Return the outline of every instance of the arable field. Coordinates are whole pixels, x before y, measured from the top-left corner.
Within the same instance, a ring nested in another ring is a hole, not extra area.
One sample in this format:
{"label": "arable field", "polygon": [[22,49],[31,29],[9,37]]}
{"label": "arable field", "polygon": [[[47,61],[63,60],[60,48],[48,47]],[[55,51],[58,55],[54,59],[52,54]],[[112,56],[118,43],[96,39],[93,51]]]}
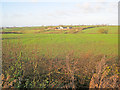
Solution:
{"label": "arable field", "polygon": [[[110,69],[108,78],[109,77],[115,74],[118,74],[117,68],[118,60],[118,31],[117,26],[98,26],[100,27],[95,26],[91,28],[87,28],[92,26],[85,26],[84,25],[85,29],[81,28],[78,28],[81,26],[78,26],[71,30],[59,30],[57,31],[53,29],[47,30],[48,27],[26,27],[17,28],[3,29],[3,32],[17,32],[19,33],[14,33],[10,34],[10,33],[2,35],[2,52],[3,66],[2,70],[4,78],[3,87],[7,87],[26,88],[69,88],[73,87],[80,88],[89,87],[90,81],[94,73],[97,73],[96,68],[96,67],[103,57],[105,57],[105,61]],[[102,32],[107,29],[107,33]],[[115,66],[116,67],[112,68],[114,64]]]}
{"label": "arable field", "polygon": [[[81,34],[7,34],[3,35],[3,47],[8,48],[12,48],[8,46],[5,45],[12,45],[14,48],[15,50],[15,47],[20,46],[18,45],[24,46],[23,50],[21,49],[22,52],[28,53],[36,48],[36,49],[39,53],[37,54],[43,55],[50,54],[50,57],[54,57],[63,56],[60,58],[64,58],[70,51],[74,51],[74,52],[77,58],[78,57],[83,53],[89,53],[97,55],[98,54],[113,55],[117,55],[118,51],[118,36],[115,34]],[[3,50],[4,52],[4,49]]]}

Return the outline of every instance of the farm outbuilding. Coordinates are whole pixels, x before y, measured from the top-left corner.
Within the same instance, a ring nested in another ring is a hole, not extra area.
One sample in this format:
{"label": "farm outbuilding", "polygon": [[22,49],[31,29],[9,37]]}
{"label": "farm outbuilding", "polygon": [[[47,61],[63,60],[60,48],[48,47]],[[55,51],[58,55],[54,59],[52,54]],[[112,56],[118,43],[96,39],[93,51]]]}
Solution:
{"label": "farm outbuilding", "polygon": [[56,29],[72,29],[72,27],[56,27]]}

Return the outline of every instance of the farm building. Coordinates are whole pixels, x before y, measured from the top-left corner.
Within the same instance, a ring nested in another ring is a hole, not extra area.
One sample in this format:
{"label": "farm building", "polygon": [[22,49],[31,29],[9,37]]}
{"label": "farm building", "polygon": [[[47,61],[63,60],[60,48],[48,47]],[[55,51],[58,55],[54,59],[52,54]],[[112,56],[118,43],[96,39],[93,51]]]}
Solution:
{"label": "farm building", "polygon": [[72,29],[72,27],[56,27],[56,29]]}

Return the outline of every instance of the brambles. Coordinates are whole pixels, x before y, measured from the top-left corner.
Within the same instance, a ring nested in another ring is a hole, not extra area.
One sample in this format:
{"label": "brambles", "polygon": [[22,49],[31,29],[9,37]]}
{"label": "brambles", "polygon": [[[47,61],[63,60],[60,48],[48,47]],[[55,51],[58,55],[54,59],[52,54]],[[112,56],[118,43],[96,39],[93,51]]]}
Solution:
{"label": "brambles", "polygon": [[[30,47],[27,45],[22,44],[20,40],[19,39],[19,43],[13,44],[12,42],[7,43],[3,43],[4,47],[3,48],[3,67],[2,71],[6,79],[8,74],[10,76],[9,81],[13,86],[11,87],[18,88],[80,88],[89,87],[89,83],[92,76],[95,71],[95,66],[97,61],[98,62],[100,60],[103,55],[94,55],[92,51],[89,50],[89,51],[85,53],[79,54],[79,57],[75,57],[76,53],[74,50],[70,51],[63,55],[58,54],[56,57],[51,57],[53,52],[54,51],[48,48],[46,53],[44,55],[43,53],[41,54],[38,44],[33,45]],[[111,62],[107,62],[110,64],[114,63],[114,59],[110,59]],[[17,81],[13,83],[14,80],[16,80]],[[5,84],[3,84],[3,87],[5,87]],[[9,50],[10,52],[7,51]]]}
{"label": "brambles", "polygon": [[[97,56],[95,56],[90,52],[82,54],[79,58],[74,57],[74,52],[73,50],[71,51],[67,54],[65,59],[55,58],[50,58],[49,56],[45,55],[42,56],[38,54],[38,49],[37,45],[31,53],[30,53],[29,57],[26,58],[26,53],[24,52],[23,51],[25,47],[26,46],[21,46],[20,44],[16,46],[18,46],[21,48],[15,49],[17,48],[13,47],[12,55],[16,55],[16,58],[12,58],[12,61],[9,61],[5,60],[6,58],[6,56],[3,57],[3,61],[6,61],[8,62],[6,66],[5,62],[3,64],[3,73],[6,78],[9,78],[8,82],[9,80],[8,86],[9,84],[13,86],[9,86],[15,88],[82,88],[89,87],[89,83],[91,78],[93,74],[93,70],[95,70],[95,66],[96,62],[100,60],[102,56],[103,55]],[[8,87],[4,84],[7,82],[4,80],[3,88]],[[16,50],[19,51],[21,52],[17,53]],[[9,75],[10,77],[6,76]]]}
{"label": "brambles", "polygon": [[[14,62],[13,64],[13,61],[9,67],[7,67],[8,71],[6,72],[7,71],[3,71],[4,74],[3,73],[3,86],[4,88],[13,87],[20,88],[21,86],[21,82],[23,74],[22,66],[23,62],[22,60],[21,62],[21,59],[22,51],[19,56]],[[4,75],[5,74],[5,75],[7,79],[5,79]]]}
{"label": "brambles", "polygon": [[93,75],[91,79],[89,88],[119,88],[119,87],[118,84],[119,86],[119,82],[118,73],[119,73],[118,70],[117,66],[118,65],[114,64],[110,66],[109,67],[106,63],[106,59],[107,58],[103,57],[100,62],[100,63],[96,65],[96,73],[94,74]]}
{"label": "brambles", "polygon": [[13,85],[13,84],[17,82],[17,80],[10,77],[12,76],[9,75],[8,74],[6,79],[3,73],[2,75],[2,87],[5,88],[14,88]]}

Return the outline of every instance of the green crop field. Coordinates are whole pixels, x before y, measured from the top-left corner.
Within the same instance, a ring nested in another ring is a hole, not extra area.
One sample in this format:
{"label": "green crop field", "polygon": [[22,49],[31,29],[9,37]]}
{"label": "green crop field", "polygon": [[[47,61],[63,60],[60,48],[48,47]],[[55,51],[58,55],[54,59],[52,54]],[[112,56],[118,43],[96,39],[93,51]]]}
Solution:
{"label": "green crop field", "polygon": [[[3,68],[3,72],[5,76],[6,77],[11,76],[10,82],[16,80],[20,77],[24,81],[21,81],[22,84],[18,83],[18,81],[14,82],[17,88],[21,88],[25,87],[27,88],[42,87],[47,88],[45,87],[51,88],[51,87],[55,88],[59,87],[58,88],[62,87],[66,84],[68,84],[72,74],[70,74],[67,68],[68,63],[72,71],[73,70],[74,70],[74,74],[75,82],[76,87],[89,87],[89,83],[91,78],[93,74],[92,71],[95,70],[96,64],[100,61],[103,56],[105,56],[108,61],[108,65],[117,64],[118,52],[118,27],[116,26],[102,26],[84,29],[85,30],[79,29],[80,25],[79,27],[71,30],[61,30],[57,31],[53,29],[47,30],[48,27],[27,27],[15,28],[3,29],[3,32],[20,32],[15,34],[14,33],[2,34],[2,48]],[[102,32],[99,30],[103,29],[101,30],[107,30],[107,33]],[[84,27],[90,27],[88,26],[81,26]],[[69,63],[66,61],[69,60]],[[75,66],[72,65],[75,64]]]}
{"label": "green crop field", "polygon": [[29,49],[30,51],[36,47],[40,54],[46,54],[48,50],[49,51],[51,52],[51,56],[58,57],[56,56],[63,55],[67,55],[68,52],[73,51],[74,51],[75,55],[79,56],[81,53],[85,53],[90,52],[94,54],[103,54],[108,55],[112,54],[113,55],[117,55],[118,49],[118,38],[117,34],[107,34],[109,35],[103,34],[18,34],[20,35],[14,34],[7,34],[3,35],[3,48],[6,43],[10,43],[11,45],[15,45],[19,43],[23,46],[26,46],[27,49],[26,54]]}

